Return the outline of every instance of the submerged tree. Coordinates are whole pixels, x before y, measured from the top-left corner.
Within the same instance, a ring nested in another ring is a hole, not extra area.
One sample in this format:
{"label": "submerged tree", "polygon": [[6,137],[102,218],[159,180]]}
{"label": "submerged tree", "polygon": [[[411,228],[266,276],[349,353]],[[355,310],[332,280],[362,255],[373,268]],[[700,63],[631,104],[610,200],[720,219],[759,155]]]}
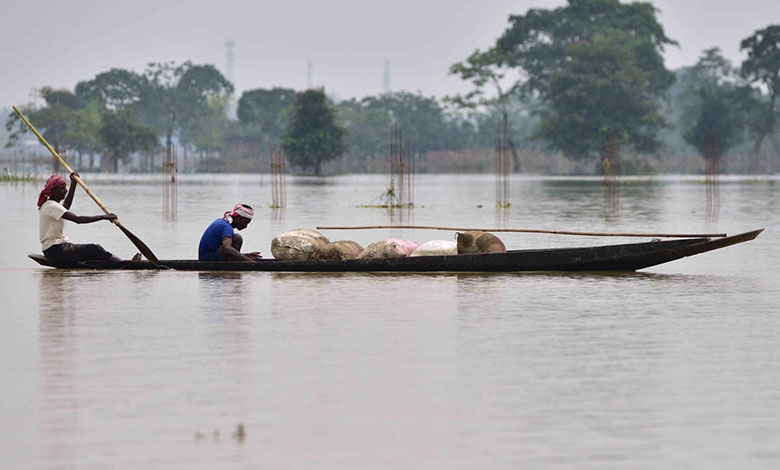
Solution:
{"label": "submerged tree", "polygon": [[238,102],[237,116],[241,124],[245,128],[246,136],[258,139],[263,150],[269,152],[279,144],[290,119],[290,112],[295,102],[296,94],[293,89],[275,87],[271,89],[254,89],[243,92]]}
{"label": "submerged tree", "polygon": [[365,163],[369,159],[382,155],[387,156],[390,144],[390,137],[389,132],[393,118],[387,110],[376,107],[367,108],[367,100],[352,99],[338,103],[337,107],[337,115],[340,123],[348,132],[347,140],[350,155],[356,156]]}
{"label": "submerged tree", "polygon": [[175,104],[176,118],[178,122],[179,140],[181,144],[194,146],[199,151],[207,153],[222,147],[222,132],[226,119],[229,101],[234,89],[233,85],[211,64],[198,65],[186,62],[179,69],[180,75],[174,89],[170,91],[174,96],[171,101]]}
{"label": "submerged tree", "polygon": [[746,50],[748,55],[741,67],[741,75],[752,84],[757,84],[766,88],[769,94],[769,99],[759,110],[752,120],[752,129],[756,139],[753,150],[753,158],[751,162],[751,169],[755,171],[762,145],[767,136],[773,133],[777,123],[778,110],[777,106],[780,93],[780,25],[772,25],[755,33],[741,42],[741,50]]}
{"label": "submerged tree", "polygon": [[726,152],[736,143],[741,135],[744,121],[740,105],[742,97],[741,90],[737,82],[736,74],[729,61],[722,56],[718,48],[712,48],[705,51],[697,63],[685,71],[681,78],[685,86],[680,96],[683,108],[680,125],[684,139],[698,150],[712,168],[717,168],[717,163]]}
{"label": "submerged tree", "polygon": [[[455,150],[463,148],[463,141],[462,136],[457,127],[457,123],[436,98],[423,96],[421,93],[397,92],[368,97],[361,101],[362,108],[368,113],[379,112],[386,114],[392,123],[398,124],[401,128],[404,140],[408,142],[419,152],[424,153],[430,150],[440,149]],[[389,128],[384,128],[385,136],[389,132]]]}
{"label": "submerged tree", "polygon": [[661,144],[655,135],[657,131],[667,125],[660,114],[657,102],[673,82],[675,76],[664,67],[661,53],[666,45],[677,44],[666,36],[656,17],[657,10],[649,3],[621,3],[617,0],[569,0],[568,5],[551,10],[531,9],[524,15],[510,15],[510,26],[496,42],[498,62],[517,68],[522,78],[517,87],[526,94],[539,96],[546,108],[538,135],[568,155],[578,157],[603,153],[608,149],[626,145],[643,150],[653,150]]}
{"label": "submerged tree", "polygon": [[638,63],[630,35],[619,31],[611,31],[603,33],[596,33],[590,41],[575,42],[566,46],[567,62],[559,69],[550,73],[547,95],[547,108],[542,111],[540,127],[537,134],[569,156],[580,157],[599,155],[613,159],[620,146],[627,145],[641,151],[652,151],[660,144],[655,135],[656,131],[666,124],[659,114],[659,101],[647,88],[650,78],[650,72],[642,68]]}
{"label": "submerged tree", "polygon": [[[168,143],[176,136],[183,145],[194,145],[198,149],[206,151],[219,145],[214,139],[206,140],[197,134],[214,123],[214,106],[221,103],[223,116],[227,107],[227,99],[233,91],[233,87],[212,64],[199,65],[188,62],[178,65],[171,62],[149,64],[143,74],[116,68],[99,74],[93,79],[80,82],[76,85],[76,95],[86,102],[97,101],[104,109],[109,111],[130,110],[136,122],[155,128],[160,136],[165,136]],[[218,141],[220,135],[214,134]]]}
{"label": "submerged tree", "polygon": [[282,145],[289,160],[293,165],[313,168],[315,174],[320,176],[322,163],[339,157],[346,151],[346,130],[336,122],[335,109],[330,105],[323,88],[307,90],[296,95],[291,122],[287,126]]}
{"label": "submerged tree", "polygon": [[118,161],[127,159],[133,152],[153,150],[158,144],[157,132],[151,127],[136,123],[130,110],[120,110],[118,111],[108,111],[104,113],[101,126],[99,130],[100,137],[107,151],[104,155],[101,166],[104,172],[118,172]]}

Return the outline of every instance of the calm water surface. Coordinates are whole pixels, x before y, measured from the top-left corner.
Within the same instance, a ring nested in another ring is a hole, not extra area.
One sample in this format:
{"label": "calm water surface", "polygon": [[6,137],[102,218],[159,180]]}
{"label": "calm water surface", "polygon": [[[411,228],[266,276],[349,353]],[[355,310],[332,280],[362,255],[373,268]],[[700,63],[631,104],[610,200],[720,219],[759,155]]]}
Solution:
{"label": "calm water surface", "polygon": [[[323,179],[289,178],[285,211],[268,209],[271,192],[268,176],[184,176],[179,185],[178,220],[163,220],[162,189],[155,176],[83,176],[93,190],[161,258],[195,258],[200,232],[237,201],[256,205],[256,219],[244,233],[246,248],[270,254],[270,239],[282,231],[326,225],[402,224],[657,232],[738,232],[767,227],[756,241],[630,274],[323,274],[57,271],[37,267],[25,254],[39,252],[35,184],[1,184],[0,306],[0,454],[3,468],[683,468],[780,468],[780,269],[777,258],[780,241],[780,178],[723,178],[714,197],[700,178],[627,179],[611,198],[598,180],[513,177],[511,209],[499,213],[494,208],[494,182],[491,176],[419,176],[414,187],[418,208],[407,214],[358,206],[372,203],[387,185],[385,176],[351,176]],[[110,223],[66,226],[72,242],[96,241],[125,258],[135,249]],[[590,245],[633,240],[502,233],[508,248]],[[364,245],[390,235],[421,241],[451,238],[451,232],[379,230],[324,233],[332,239],[352,239]],[[97,207],[79,190],[72,210],[78,214],[97,214]]]}

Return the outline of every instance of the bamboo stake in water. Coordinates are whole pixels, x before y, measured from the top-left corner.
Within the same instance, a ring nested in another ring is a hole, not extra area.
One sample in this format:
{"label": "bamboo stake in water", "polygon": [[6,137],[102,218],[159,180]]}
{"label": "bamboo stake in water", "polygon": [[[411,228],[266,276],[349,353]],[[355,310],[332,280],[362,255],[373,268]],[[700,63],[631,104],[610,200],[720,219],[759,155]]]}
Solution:
{"label": "bamboo stake in water", "polygon": [[317,230],[356,230],[379,229],[407,229],[430,230],[457,231],[511,232],[528,233],[539,233],[565,235],[588,236],[638,237],[675,238],[710,238],[727,237],[726,233],[702,234],[685,234],[653,233],[591,232],[535,229],[509,228],[471,228],[451,227],[429,226],[384,225],[377,225],[373,226],[317,226]]}

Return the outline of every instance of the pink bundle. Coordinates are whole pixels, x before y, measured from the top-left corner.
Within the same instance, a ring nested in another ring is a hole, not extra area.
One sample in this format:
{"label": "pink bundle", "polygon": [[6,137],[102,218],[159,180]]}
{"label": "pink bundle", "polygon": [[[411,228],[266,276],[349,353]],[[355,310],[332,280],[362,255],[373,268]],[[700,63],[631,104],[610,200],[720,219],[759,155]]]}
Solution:
{"label": "pink bundle", "polygon": [[358,255],[358,259],[396,258],[407,257],[418,247],[418,244],[412,241],[395,238],[388,239],[372,243]]}

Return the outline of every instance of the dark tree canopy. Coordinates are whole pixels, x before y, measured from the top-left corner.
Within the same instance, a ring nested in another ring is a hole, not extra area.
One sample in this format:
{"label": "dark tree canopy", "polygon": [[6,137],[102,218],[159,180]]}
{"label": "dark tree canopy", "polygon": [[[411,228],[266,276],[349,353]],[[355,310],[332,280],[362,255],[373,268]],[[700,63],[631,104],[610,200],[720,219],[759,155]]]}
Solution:
{"label": "dark tree canopy", "polygon": [[617,0],[569,0],[568,5],[551,10],[531,9],[524,15],[511,15],[509,27],[497,41],[497,52],[503,61],[513,66],[522,68],[527,77],[523,87],[527,91],[534,91],[544,94],[548,88],[552,73],[563,68],[568,60],[567,46],[572,43],[591,40],[596,33],[608,31],[621,31],[634,38],[634,52],[641,67],[651,73],[650,88],[664,90],[669,86],[668,72],[663,66],[661,54],[665,46],[678,44],[666,36],[662,26],[656,19],[656,9],[652,4],[643,2],[621,3]]}
{"label": "dark tree canopy", "polygon": [[95,78],[77,83],[74,93],[85,102],[95,100],[108,109],[123,109],[137,103],[142,99],[146,85],[144,77],[133,72],[123,69],[114,68],[108,71],[98,74]]}
{"label": "dark tree canopy", "polygon": [[388,154],[389,150],[390,132],[392,117],[387,110],[375,107],[367,108],[364,100],[360,101],[353,99],[338,104],[337,108],[339,121],[348,132],[349,152],[354,155],[358,155],[364,158]]}
{"label": "dark tree canopy", "polygon": [[198,100],[203,105],[209,96],[220,95],[229,95],[233,93],[234,89],[233,85],[211,64],[199,65],[191,65],[184,68],[176,86],[179,93],[185,98]]}
{"label": "dark tree canopy", "polygon": [[[458,147],[457,139],[451,131],[452,120],[448,117],[444,108],[435,98],[407,92],[397,92],[368,97],[362,100],[363,108],[370,112],[376,111],[386,113],[394,123],[400,126],[403,137],[415,150],[423,153],[433,149],[454,149]],[[389,137],[389,127],[386,132]]]}
{"label": "dark tree canopy", "polygon": [[102,124],[99,130],[100,137],[107,151],[104,156],[103,171],[117,172],[118,162],[127,158],[131,153],[139,151],[150,151],[158,145],[159,140],[156,132],[153,128],[136,123],[130,110],[121,110],[117,111],[108,111],[103,115]]}
{"label": "dark tree canopy", "polygon": [[264,150],[269,151],[280,143],[285,129],[290,119],[290,113],[296,98],[294,89],[275,87],[271,89],[254,89],[243,92],[238,102],[237,117],[244,127],[247,136],[259,139]]}
{"label": "dark tree canopy", "polygon": [[654,133],[666,124],[659,113],[659,101],[645,88],[650,74],[639,66],[633,53],[630,36],[621,32],[611,31],[606,33],[597,33],[591,40],[572,43],[566,48],[569,59],[563,67],[550,75],[547,96],[547,108],[543,111],[538,135],[569,156],[580,157],[605,154],[610,145],[618,146],[627,144],[638,150],[647,151],[655,149],[658,144]]}
{"label": "dark tree canopy", "polygon": [[233,91],[233,86],[212,64],[199,65],[188,62],[178,65],[171,62],[149,64],[142,75],[122,69],[114,69],[98,74],[94,79],[78,82],[75,95],[85,102],[97,101],[105,110],[130,110],[136,122],[156,129],[159,136],[165,136],[170,141],[175,135],[181,144],[205,151],[219,147],[220,132],[213,132],[214,116],[225,113],[229,97]]}
{"label": "dark tree canopy", "polygon": [[684,88],[679,98],[684,108],[680,124],[683,138],[706,158],[720,159],[729,149],[735,145],[741,135],[744,121],[740,100],[745,99],[742,95],[743,90],[737,85],[735,73],[729,61],[722,56],[719,48],[712,48],[704,51],[702,56],[695,65],[686,69],[681,78]]}
{"label": "dark tree canopy", "polygon": [[539,96],[547,107],[538,135],[569,155],[577,157],[601,153],[609,145],[630,145],[641,150],[651,150],[659,146],[654,134],[666,124],[660,116],[657,101],[673,82],[675,76],[664,67],[661,53],[664,47],[676,43],[665,35],[663,28],[656,18],[656,9],[649,3],[621,3],[617,0],[569,0],[568,5],[551,10],[531,9],[524,15],[510,15],[510,26],[497,41],[495,55],[498,62],[518,68],[524,78],[518,87],[525,94]]}
{"label": "dark tree canopy", "polygon": [[292,118],[286,130],[283,141],[283,147],[288,159],[293,165],[313,168],[316,175],[321,175],[321,163],[340,157],[347,150],[346,141],[346,130],[336,122],[335,110],[328,101],[323,88],[307,90],[296,95]]}
{"label": "dark tree canopy", "polygon": [[741,74],[748,82],[766,87],[769,94],[768,101],[751,121],[756,140],[753,151],[754,156],[753,161],[754,168],[761,150],[762,144],[766,137],[772,133],[776,127],[778,111],[777,107],[780,94],[780,25],[771,25],[766,28],[757,31],[752,35],[741,42],[741,50],[747,51],[748,55],[747,59],[742,63]]}
{"label": "dark tree canopy", "polygon": [[[340,102],[337,106],[339,120],[349,132],[348,138],[350,155],[362,158],[385,156],[390,152],[391,126],[395,124],[399,126],[404,147],[417,155],[424,155],[427,151],[440,150],[458,151],[468,147],[489,148],[495,145],[496,132],[498,119],[492,114],[488,116],[467,117],[450,111],[437,99],[424,96],[418,93],[395,92]],[[486,135],[481,135],[478,130],[484,130]]]}
{"label": "dark tree canopy", "polygon": [[697,149],[702,156],[719,159],[729,148],[733,146],[739,133],[739,123],[736,116],[733,112],[734,105],[730,95],[723,90],[716,88],[700,88],[698,92],[698,106],[689,114],[692,120],[686,121],[683,136],[685,140]]}

